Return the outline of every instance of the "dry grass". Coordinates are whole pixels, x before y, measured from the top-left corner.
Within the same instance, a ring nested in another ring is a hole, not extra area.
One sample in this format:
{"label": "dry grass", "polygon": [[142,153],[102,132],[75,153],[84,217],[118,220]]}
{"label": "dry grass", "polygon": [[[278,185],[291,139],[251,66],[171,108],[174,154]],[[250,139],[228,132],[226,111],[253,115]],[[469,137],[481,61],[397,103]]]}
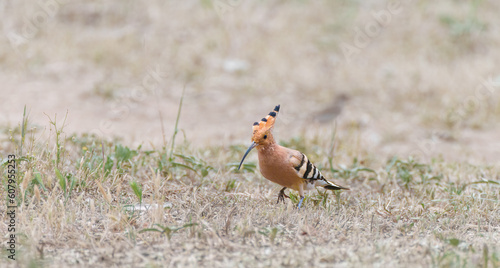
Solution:
{"label": "dry grass", "polygon": [[[289,266],[484,267],[500,267],[500,238],[498,140],[500,110],[498,88],[499,4],[493,1],[402,1],[386,26],[356,47],[356,31],[374,23],[373,13],[387,12],[393,6],[383,1],[263,1],[208,1],[112,1],[64,2],[42,23],[34,23],[34,34],[22,34],[27,22],[45,9],[28,1],[0,2],[3,34],[0,44],[0,92],[9,99],[0,108],[0,153],[2,181],[0,187],[3,199],[6,191],[6,156],[14,152],[18,157],[18,262],[8,260],[2,242],[0,265],[13,267],[120,266],[146,267],[168,266],[247,267]],[[276,103],[283,106],[274,132],[281,143],[306,153],[327,177],[351,188],[351,192],[309,192],[302,210],[295,209],[297,195],[285,204],[275,205],[279,187],[262,178],[256,168],[256,154],[250,155],[242,172],[235,171],[250,136],[251,123],[266,114]],[[3,242],[7,240],[7,216],[1,208],[0,227]],[[22,129],[22,108],[26,103],[30,117],[25,133]],[[341,49],[346,44],[355,45],[355,53],[347,59]],[[181,119],[177,125],[179,101],[186,87]],[[171,134],[179,127],[175,145]]]}
{"label": "dry grass", "polygon": [[[193,151],[180,145],[169,161],[169,151],[160,149],[152,151],[136,150],[114,143],[87,136],[72,136],[62,141],[58,150],[52,140],[44,146],[32,139],[26,142],[27,157],[22,159],[19,169],[18,222],[18,262],[21,266],[112,265],[151,266],[311,266],[383,266],[481,266],[496,267],[500,265],[498,242],[500,238],[498,169],[493,167],[453,164],[437,161],[429,165],[395,158],[372,171],[355,162],[352,166],[329,169],[327,161],[318,161],[326,176],[351,187],[351,191],[333,193],[309,192],[303,209],[296,210],[297,195],[285,204],[275,204],[279,188],[256,174],[252,162],[242,173],[234,172],[244,146],[207,148]],[[327,154],[327,144],[317,144],[317,151],[307,151],[314,159]],[[129,184],[137,180],[140,189],[135,192]],[[3,264],[14,264],[4,259]]]}

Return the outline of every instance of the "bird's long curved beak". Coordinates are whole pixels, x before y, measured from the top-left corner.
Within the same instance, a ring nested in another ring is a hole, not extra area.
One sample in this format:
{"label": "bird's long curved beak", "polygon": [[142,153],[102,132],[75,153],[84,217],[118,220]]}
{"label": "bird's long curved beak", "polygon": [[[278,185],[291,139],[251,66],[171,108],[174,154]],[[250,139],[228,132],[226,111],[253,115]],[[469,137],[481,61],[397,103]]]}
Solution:
{"label": "bird's long curved beak", "polygon": [[257,143],[253,142],[252,143],[247,150],[244,155],[242,159],[238,168],[238,170],[240,169],[242,165],[244,160],[249,152],[258,145]]}

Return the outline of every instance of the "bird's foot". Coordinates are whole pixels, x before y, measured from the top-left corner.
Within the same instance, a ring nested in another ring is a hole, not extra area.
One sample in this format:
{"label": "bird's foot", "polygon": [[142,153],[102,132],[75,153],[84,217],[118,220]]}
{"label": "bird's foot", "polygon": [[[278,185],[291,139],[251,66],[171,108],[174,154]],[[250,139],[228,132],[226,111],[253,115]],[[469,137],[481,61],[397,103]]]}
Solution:
{"label": "bird's foot", "polygon": [[278,204],[281,200],[284,204],[285,200],[285,196],[287,198],[291,198],[287,195],[286,195],[284,191],[285,191],[286,187],[284,187],[279,193],[277,203]]}

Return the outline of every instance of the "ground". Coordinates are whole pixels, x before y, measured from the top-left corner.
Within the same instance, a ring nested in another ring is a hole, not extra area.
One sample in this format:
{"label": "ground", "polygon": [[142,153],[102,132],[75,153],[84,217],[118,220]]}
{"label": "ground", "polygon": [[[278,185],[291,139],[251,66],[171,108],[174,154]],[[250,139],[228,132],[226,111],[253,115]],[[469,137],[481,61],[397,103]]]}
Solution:
{"label": "ground", "polygon": [[[500,3],[493,1],[264,1],[90,1],[52,0],[48,1],[3,1],[0,5],[2,31],[0,35],[0,91],[4,97],[0,110],[0,154],[2,178],[2,198],[8,203],[8,154],[16,155],[16,250],[17,261],[8,260],[9,217],[2,207],[0,221],[2,240],[0,266],[188,266],[348,266],[469,266],[500,267],[499,229],[500,85],[500,34],[498,14]],[[258,171],[256,152],[250,154],[242,171],[235,169],[250,142],[251,126],[280,104],[281,108],[273,133],[281,144],[305,152],[328,178],[352,189],[339,192],[309,191],[303,209],[296,210],[297,196],[293,191],[284,204],[275,204],[280,187],[264,179]]]}

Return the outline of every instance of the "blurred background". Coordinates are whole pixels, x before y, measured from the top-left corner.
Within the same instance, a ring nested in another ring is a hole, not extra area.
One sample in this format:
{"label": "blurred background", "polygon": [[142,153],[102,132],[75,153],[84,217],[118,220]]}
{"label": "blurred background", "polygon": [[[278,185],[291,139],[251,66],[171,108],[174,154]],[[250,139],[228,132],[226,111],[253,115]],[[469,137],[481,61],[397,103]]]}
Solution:
{"label": "blurred background", "polygon": [[280,103],[281,109],[275,128],[276,139],[287,141],[298,138],[330,140],[335,131],[340,144],[339,150],[353,150],[373,158],[414,155],[425,161],[436,159],[497,164],[500,156],[500,31],[499,2],[454,0],[440,1],[248,1],[238,0],[166,1],[73,1],[69,0],[11,1],[0,1],[0,91],[3,97],[0,107],[0,126],[2,139],[7,139],[10,131],[21,124],[24,104],[29,112],[31,126],[48,135],[52,119],[61,124],[66,116],[64,131],[67,135],[89,133],[109,139],[118,138],[131,145],[158,146],[170,141],[184,89],[184,95],[179,127],[182,131],[178,138],[196,147],[249,144],[252,123],[259,120]]}

